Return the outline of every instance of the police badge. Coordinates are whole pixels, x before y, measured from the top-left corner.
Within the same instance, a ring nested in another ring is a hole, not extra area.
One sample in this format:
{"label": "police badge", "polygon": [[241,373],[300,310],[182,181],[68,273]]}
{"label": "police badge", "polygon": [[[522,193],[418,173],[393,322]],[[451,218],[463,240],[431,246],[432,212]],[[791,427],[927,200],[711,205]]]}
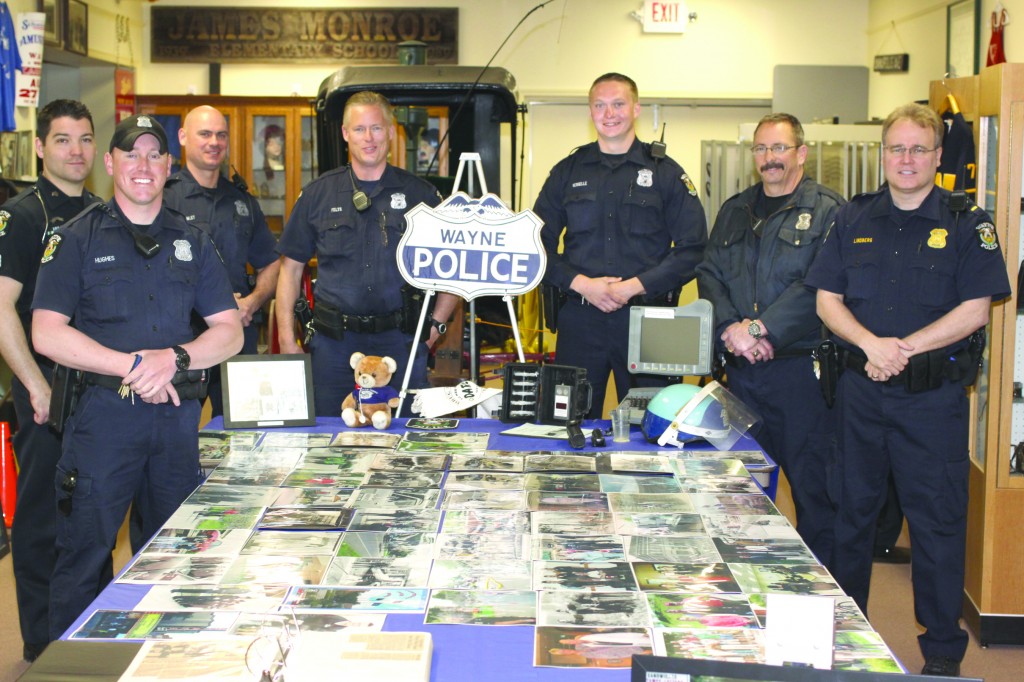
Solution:
{"label": "police badge", "polygon": [[803,213],[798,216],[797,222],[794,226],[796,230],[808,230],[811,225],[811,217],[812,217],[810,213]]}
{"label": "police badge", "polygon": [[637,177],[637,185],[641,187],[651,187],[653,184],[653,172],[649,169],[639,169]]}
{"label": "police badge", "polygon": [[391,208],[400,210],[401,209],[405,209],[407,205],[406,198],[404,193],[393,193],[391,196]]}
{"label": "police badge", "polygon": [[247,204],[244,200],[236,200],[235,205],[237,215],[245,217],[249,216],[249,210]]}
{"label": "police badge", "polygon": [[192,258],[191,244],[186,240],[183,239],[179,240],[175,240],[173,243],[175,249],[174,254],[179,261],[186,262],[192,261],[193,257]]}

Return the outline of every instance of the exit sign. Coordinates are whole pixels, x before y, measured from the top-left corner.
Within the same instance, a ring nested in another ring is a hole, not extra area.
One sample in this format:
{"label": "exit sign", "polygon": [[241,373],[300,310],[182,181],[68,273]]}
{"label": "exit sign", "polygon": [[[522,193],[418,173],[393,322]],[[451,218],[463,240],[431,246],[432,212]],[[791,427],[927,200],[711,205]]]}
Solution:
{"label": "exit sign", "polygon": [[645,0],[643,10],[643,29],[645,33],[685,33],[688,20],[688,13],[685,1],[677,1]]}

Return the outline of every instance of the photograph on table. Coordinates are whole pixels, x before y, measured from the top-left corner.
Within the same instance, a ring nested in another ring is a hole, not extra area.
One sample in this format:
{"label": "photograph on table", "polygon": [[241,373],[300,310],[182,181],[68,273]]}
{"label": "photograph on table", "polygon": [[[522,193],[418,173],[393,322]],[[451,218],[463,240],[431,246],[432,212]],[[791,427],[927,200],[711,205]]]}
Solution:
{"label": "photograph on table", "polygon": [[524,490],[524,475],[520,473],[498,472],[476,472],[462,471],[460,472],[450,472],[445,479],[444,487],[446,491],[461,490]]}
{"label": "photograph on table", "polygon": [[183,505],[213,507],[262,507],[272,504],[282,492],[282,488],[269,486],[233,486],[205,483],[199,487],[184,501]]}
{"label": "photograph on table", "polygon": [[320,555],[333,556],[341,537],[341,533],[322,531],[297,531],[257,530],[251,534],[241,550],[241,554],[292,555]]}
{"label": "photograph on table", "polygon": [[262,441],[259,447],[285,447],[302,448],[325,447],[330,445],[334,437],[332,433],[268,431]]}
{"label": "photograph on table", "polygon": [[651,475],[647,476],[616,474],[598,474],[600,490],[607,493],[641,493],[654,494],[677,493],[684,491],[680,483],[674,476],[661,476]]}
{"label": "photograph on table", "polygon": [[607,494],[596,492],[563,492],[530,491],[526,493],[526,507],[532,511],[609,511]]}
{"label": "photograph on table", "polygon": [[493,509],[454,509],[445,513],[441,532],[448,533],[530,533],[530,512]]}
{"label": "photograph on table", "polygon": [[663,592],[708,593],[734,593],[742,591],[729,566],[724,563],[681,563],[635,562],[631,564],[638,586],[642,591]]}
{"label": "photograph on table", "polygon": [[445,469],[447,464],[447,454],[395,454],[378,454],[371,465],[371,470],[418,471],[441,471]]}
{"label": "photograph on table", "polygon": [[302,555],[298,556],[273,555],[243,555],[238,557],[224,574],[220,582],[225,585],[236,584],[278,584],[301,585],[318,584],[330,562],[330,557]]}
{"label": "photograph on table", "polygon": [[699,476],[681,475],[676,476],[682,490],[689,493],[723,493],[746,494],[759,494],[763,492],[749,475],[740,476],[718,475],[710,475],[704,474]]}
{"label": "photograph on table", "polygon": [[496,450],[488,450],[480,454],[452,454],[450,459],[449,470],[454,472],[469,471],[523,472],[524,468],[524,454],[519,452]]}
{"label": "photograph on table", "polygon": [[164,679],[186,679],[192,682],[251,682],[252,675],[246,662],[246,655],[251,643],[245,640],[232,640],[223,639],[216,641],[146,641],[120,679],[126,682],[146,682]]}
{"label": "photograph on table", "polygon": [[337,551],[337,556],[343,556],[365,558],[416,558],[426,560],[432,559],[436,536],[432,533],[406,533],[386,531],[354,532],[346,531]]}
{"label": "photograph on table", "polygon": [[616,535],[533,535],[532,540],[532,559],[540,561],[573,561],[586,562],[601,561],[610,562],[627,560],[623,545],[622,536]]}
{"label": "photograph on table", "polygon": [[504,510],[508,511],[523,510],[527,508],[527,492],[516,490],[444,490],[441,507],[445,510]]}
{"label": "photograph on table", "polygon": [[298,610],[309,609],[320,609],[402,613],[421,612],[425,610],[428,594],[428,589],[371,588],[359,589],[332,587],[292,587],[286,596],[284,606]]}
{"label": "photograph on table", "polygon": [[399,509],[358,509],[349,524],[348,531],[375,531],[435,533],[440,525],[441,514],[439,510],[427,509],[422,510],[416,509],[411,510]]}
{"label": "photograph on table", "polygon": [[440,489],[418,488],[369,488],[363,487],[357,489],[353,497],[349,502],[349,506],[359,509],[379,508],[384,509],[409,509],[413,508],[426,509],[434,509],[440,496]]}
{"label": "photograph on table", "polygon": [[426,588],[431,565],[429,560],[402,558],[379,558],[335,557],[331,563],[321,583],[325,586],[349,587],[410,588]]}
{"label": "photograph on table", "polygon": [[346,527],[353,514],[353,509],[340,507],[269,507],[258,522],[257,527],[261,529],[320,530],[333,530],[342,529]]}
{"label": "photograph on table", "polygon": [[330,447],[345,448],[379,448],[393,450],[402,439],[402,434],[377,432],[360,429],[360,430],[343,431],[335,435],[330,442]]}
{"label": "photograph on table", "polygon": [[315,447],[307,450],[300,456],[300,463],[304,466],[333,466],[346,473],[365,473],[369,471],[376,456],[391,451],[377,448],[353,448]]}
{"label": "photograph on table", "polygon": [[729,568],[745,594],[763,593],[785,593],[826,595],[839,596],[843,594],[842,590],[825,568],[819,564],[804,564],[782,565],[729,563]]}
{"label": "photograph on table", "polygon": [[293,469],[280,484],[281,487],[287,487],[308,488],[313,487],[336,488],[354,488],[366,483],[367,474],[345,472],[336,467],[328,465],[309,465]]}
{"label": "photograph on table", "polygon": [[685,513],[695,512],[695,509],[690,497],[686,493],[666,494],[631,493],[608,493],[607,497],[611,510],[617,512],[650,513],[666,513],[670,512]]}
{"label": "photograph on table", "polygon": [[424,621],[427,624],[456,624],[500,626],[505,625],[534,625],[536,621],[536,593],[532,591],[518,591],[512,590],[498,591],[456,590],[431,590]]}
{"label": "photograph on table", "polygon": [[552,453],[532,454],[526,455],[524,465],[525,472],[579,472],[596,473],[597,469],[596,461],[593,456],[580,455],[564,452],[550,452]]}
{"label": "photograph on table", "polygon": [[383,628],[386,618],[385,614],[362,613],[299,612],[290,610],[286,613],[274,614],[254,612],[242,613],[231,627],[228,634],[235,637],[275,636],[282,632],[297,629],[299,633],[312,632],[336,632],[347,631],[380,632]]}
{"label": "photograph on table", "polygon": [[635,452],[616,451],[607,453],[602,456],[607,458],[609,468],[614,472],[627,473],[672,474],[673,472],[671,460],[661,455],[654,455]]}
{"label": "photograph on table", "polygon": [[685,629],[655,629],[655,651],[658,655],[682,658],[711,659],[749,663],[764,663],[764,634],[761,630],[752,628],[724,628]]}
{"label": "photograph on table", "polygon": [[369,473],[361,485],[365,487],[419,488],[439,488],[445,473],[436,471],[424,472],[374,471]]}
{"label": "photograph on table", "polygon": [[799,535],[788,519],[782,516],[765,516],[761,515],[741,516],[710,515],[703,517],[703,521],[709,535],[716,538],[745,539],[759,539],[800,540]]}
{"label": "photograph on table", "polygon": [[703,515],[728,515],[732,516],[743,515],[782,515],[771,500],[763,494],[714,494],[690,493],[689,498],[693,505],[694,510]]}
{"label": "photograph on table", "polygon": [[239,613],[225,611],[159,612],[96,610],[70,638],[75,640],[82,639],[196,639],[198,635],[202,634],[208,637],[223,636],[238,617]]}
{"label": "photograph on table", "polygon": [[628,560],[632,562],[695,563],[711,563],[720,562],[721,558],[711,538],[707,536],[692,536],[622,536]]}
{"label": "photograph on table", "polygon": [[485,558],[470,560],[434,560],[429,579],[429,587],[433,589],[470,590],[532,590],[532,565],[530,561],[493,560]]}
{"label": "photograph on table", "polygon": [[230,466],[226,464],[221,464],[208,476],[206,483],[211,484],[220,484],[228,486],[280,486],[292,470],[292,467],[270,468],[255,469],[247,466]]}
{"label": "photograph on table", "polygon": [[141,611],[208,610],[255,612],[256,613],[274,611],[281,605],[289,587],[285,585],[161,585],[151,585],[135,608]]}
{"label": "photograph on table", "polygon": [[614,519],[612,512],[596,511],[573,512],[569,511],[537,511],[530,515],[533,534],[577,534],[592,535],[615,534]]}
{"label": "photograph on table", "polygon": [[578,474],[550,473],[524,473],[523,482],[524,489],[554,492],[568,491],[575,492],[601,492],[600,481],[594,473]]}
{"label": "photograph on table", "polygon": [[161,529],[141,551],[142,555],[193,555],[216,556],[236,556],[241,552],[250,534],[248,530],[235,529],[223,530],[173,529]]}
{"label": "photograph on table", "polygon": [[739,594],[704,594],[647,592],[646,597],[655,628],[702,628],[715,627],[758,628],[759,624],[754,612],[745,595]]}
{"label": "photograph on table", "polygon": [[457,560],[482,559],[515,561],[531,559],[530,536],[522,534],[459,534],[443,533],[438,535],[434,550],[435,559]]}
{"label": "photograph on table", "polygon": [[640,592],[611,592],[595,593],[580,591],[543,591],[538,593],[538,626],[590,627],[649,627],[651,622],[644,597]]}
{"label": "photograph on table", "polygon": [[355,492],[353,488],[276,488],[277,496],[271,500],[270,505],[276,507],[285,507],[289,506],[302,507],[338,507],[345,506]]}
{"label": "photograph on table", "polygon": [[615,523],[614,532],[623,535],[652,536],[687,536],[705,533],[704,524],[699,514],[691,513],[648,513],[614,512]]}
{"label": "photograph on table", "polygon": [[141,555],[132,562],[115,581],[119,583],[155,583],[176,584],[217,583],[222,580],[231,566],[237,559],[233,556],[208,557],[200,556],[179,556]]}
{"label": "photograph on table", "polygon": [[608,561],[593,562],[551,561],[534,561],[534,590],[576,591],[595,593],[636,592],[638,588],[629,564],[624,562]]}
{"label": "photograph on table", "polygon": [[586,628],[564,627],[536,627],[535,632],[534,655],[534,665],[575,668],[630,668],[632,656],[638,654],[652,654],[653,650],[650,632],[647,628]]}
{"label": "photograph on table", "polygon": [[815,563],[816,558],[801,540],[731,538],[713,537],[715,546],[724,561],[728,563],[795,564]]}

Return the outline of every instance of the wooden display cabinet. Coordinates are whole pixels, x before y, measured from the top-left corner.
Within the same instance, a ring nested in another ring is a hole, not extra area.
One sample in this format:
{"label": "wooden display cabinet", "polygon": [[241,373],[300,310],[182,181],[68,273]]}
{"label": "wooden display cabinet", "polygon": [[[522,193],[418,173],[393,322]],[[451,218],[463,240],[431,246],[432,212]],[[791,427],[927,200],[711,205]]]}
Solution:
{"label": "wooden display cabinet", "polygon": [[[1024,474],[1014,473],[1011,458],[1015,447],[1024,441],[1024,404],[1018,387],[1024,380],[1024,313],[1018,311],[1017,291],[1011,298],[992,306],[985,363],[975,386],[970,390],[971,418],[969,501],[964,617],[981,644],[1024,644],[1024,536],[1018,523],[1024,516]],[[940,111],[952,95],[967,120],[973,124],[977,154],[977,203],[994,218],[1012,289],[1016,289],[1018,270],[1023,256],[1021,230],[1022,167],[1024,163],[1024,64],[1002,64],[984,69],[978,76],[931,82],[929,104]]]}
{"label": "wooden display cabinet", "polygon": [[178,170],[183,162],[183,151],[178,141],[178,132],[186,114],[199,105],[210,105],[221,111],[228,120],[230,149],[224,172],[229,178],[236,170],[260,203],[272,232],[279,235],[303,186],[317,176],[313,112],[306,98],[270,98],[203,96],[138,96],[137,112],[155,115],[167,131],[172,152],[179,161],[174,170]]}

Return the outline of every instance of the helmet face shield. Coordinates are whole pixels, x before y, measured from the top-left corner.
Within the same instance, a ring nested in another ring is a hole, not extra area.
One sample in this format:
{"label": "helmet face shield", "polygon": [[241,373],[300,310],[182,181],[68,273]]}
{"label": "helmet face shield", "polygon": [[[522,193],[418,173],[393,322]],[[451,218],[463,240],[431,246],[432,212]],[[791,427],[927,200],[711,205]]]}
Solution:
{"label": "helmet face shield", "polygon": [[720,450],[728,450],[760,420],[757,415],[717,382],[712,381],[703,388],[688,384],[678,384],[666,387],[650,401],[641,426],[645,437],[651,442],[682,447],[688,442],[706,440]]}

